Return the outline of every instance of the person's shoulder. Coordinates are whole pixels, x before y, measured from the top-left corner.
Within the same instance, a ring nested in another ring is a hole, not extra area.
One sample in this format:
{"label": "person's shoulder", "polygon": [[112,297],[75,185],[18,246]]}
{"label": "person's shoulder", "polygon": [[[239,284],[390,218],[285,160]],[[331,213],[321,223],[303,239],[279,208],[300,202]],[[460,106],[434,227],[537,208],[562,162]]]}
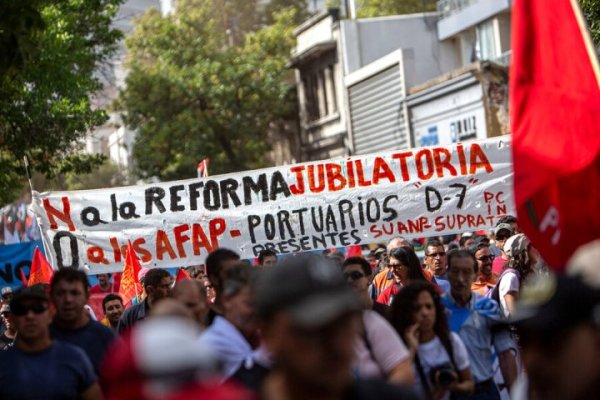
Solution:
{"label": "person's shoulder", "polygon": [[116,335],[111,329],[99,322],[94,320],[90,320],[90,322],[88,325],[87,329],[94,332],[94,333],[104,337],[108,338],[113,339]]}
{"label": "person's shoulder", "polygon": [[87,356],[84,350],[80,347],[76,345],[60,340],[52,340],[51,349],[56,354],[58,354],[61,360],[72,360],[87,359]]}
{"label": "person's shoulder", "polygon": [[381,380],[361,380],[355,382],[351,387],[346,398],[354,400],[365,400],[369,399],[388,400],[396,400],[400,399],[404,400],[421,399],[414,389],[402,386],[394,385]]}

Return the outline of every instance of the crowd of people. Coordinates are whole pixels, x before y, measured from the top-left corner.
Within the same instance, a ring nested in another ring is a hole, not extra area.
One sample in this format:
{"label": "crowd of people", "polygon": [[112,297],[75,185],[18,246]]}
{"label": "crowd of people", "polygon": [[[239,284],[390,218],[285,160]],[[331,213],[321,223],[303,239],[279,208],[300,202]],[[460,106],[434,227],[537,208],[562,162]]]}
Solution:
{"label": "crowd of people", "polygon": [[[600,396],[600,291],[578,277],[553,276],[513,216],[501,218],[490,238],[481,232],[464,234],[454,242],[435,237],[419,242],[397,237],[365,256],[346,257],[338,251],[282,257],[269,249],[260,254],[255,267],[227,248],[217,248],[207,257],[204,268],[192,268],[191,278],[176,282],[166,270],[156,268],[142,271],[143,296],[126,305],[118,294],[117,277],[104,274],[92,288],[84,271],[68,269],[56,271],[49,286],[39,284],[14,291],[3,288],[1,309],[3,330],[0,340],[0,398],[15,399],[317,399],[589,399]],[[88,306],[90,295],[102,295],[102,315],[96,316]]]}

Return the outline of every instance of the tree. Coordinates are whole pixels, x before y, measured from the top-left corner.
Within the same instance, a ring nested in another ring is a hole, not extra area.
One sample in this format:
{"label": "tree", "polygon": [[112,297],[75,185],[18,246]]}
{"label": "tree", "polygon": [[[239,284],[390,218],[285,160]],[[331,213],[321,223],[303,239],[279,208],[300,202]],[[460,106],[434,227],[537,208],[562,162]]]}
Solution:
{"label": "tree", "polygon": [[396,15],[427,12],[432,11],[436,11],[436,1],[432,0],[357,0],[357,14],[359,18],[377,17],[380,16]]}
{"label": "tree", "polygon": [[596,47],[600,47],[600,0],[579,0],[580,6],[584,15],[586,21],[593,41]]}
{"label": "tree", "polygon": [[270,122],[282,116],[288,109],[287,95],[291,88],[284,78],[291,72],[285,67],[293,44],[294,10],[286,10],[278,15],[274,24],[246,35],[242,46],[222,46],[224,34],[214,27],[218,24],[213,15],[211,2],[199,0],[178,0],[176,13],[164,18],[156,10],[151,10],[139,20],[133,33],[127,40],[129,55],[127,64],[130,70],[126,83],[126,89],[121,93],[116,107],[125,111],[124,119],[131,128],[139,130],[133,150],[137,175],[142,178],[156,176],[165,181],[194,177],[197,163],[204,158],[211,157],[211,174],[262,167],[269,144],[266,137]]}
{"label": "tree", "polygon": [[5,61],[0,70],[0,183],[4,190],[0,194],[0,203],[8,202],[18,195],[25,179],[23,156],[28,157],[32,170],[41,172],[50,177],[67,172],[89,172],[93,166],[101,163],[103,158],[98,155],[83,155],[75,151],[75,144],[91,129],[103,123],[107,119],[104,110],[93,110],[89,97],[101,88],[99,81],[94,75],[97,66],[107,61],[116,49],[121,33],[111,27],[111,22],[122,0],[98,0],[92,1],[70,0],[21,0],[4,2],[0,7],[0,59]]}
{"label": "tree", "polygon": [[117,165],[108,160],[107,160],[94,171],[86,174],[74,173],[67,174],[66,181],[68,190],[82,190],[104,188],[122,186],[126,184],[126,177]]}

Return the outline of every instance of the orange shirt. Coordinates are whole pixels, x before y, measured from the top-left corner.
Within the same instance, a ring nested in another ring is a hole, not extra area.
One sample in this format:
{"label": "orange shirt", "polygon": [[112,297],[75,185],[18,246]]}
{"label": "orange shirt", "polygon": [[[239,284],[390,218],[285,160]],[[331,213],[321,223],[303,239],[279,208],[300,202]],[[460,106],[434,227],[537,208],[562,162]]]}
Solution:
{"label": "orange shirt", "polygon": [[471,287],[471,291],[476,292],[480,294],[485,296],[495,285],[498,277],[498,274],[492,273],[489,279],[481,282],[481,276],[478,276],[477,280],[473,283]]}
{"label": "orange shirt", "polygon": [[375,298],[378,298],[381,293],[386,289],[394,284],[394,279],[393,274],[387,267],[375,275],[372,283],[375,290]]}

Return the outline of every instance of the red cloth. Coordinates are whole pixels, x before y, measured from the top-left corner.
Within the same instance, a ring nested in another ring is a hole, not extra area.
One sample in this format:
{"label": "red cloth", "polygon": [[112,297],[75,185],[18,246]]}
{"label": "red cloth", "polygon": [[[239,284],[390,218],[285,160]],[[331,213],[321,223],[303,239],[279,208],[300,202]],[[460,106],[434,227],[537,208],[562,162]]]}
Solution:
{"label": "red cloth", "polygon": [[361,246],[359,245],[353,245],[351,246],[347,246],[346,249],[346,258],[353,257],[362,257],[362,253]]}
{"label": "red cloth", "polygon": [[578,246],[600,237],[600,95],[599,80],[594,71],[591,60],[595,57],[585,43],[584,35],[570,0],[553,0],[551,6],[547,0],[515,0],[512,12],[512,62],[510,74],[510,100],[515,196],[519,225],[551,266],[559,271]]}
{"label": "red cloth", "polygon": [[179,268],[177,273],[175,281],[176,283],[186,279],[191,279],[191,277],[188,272],[184,269],[183,268]]}
{"label": "red cloth", "polygon": [[29,278],[27,282],[27,286],[31,286],[35,284],[40,283],[50,284],[51,281],[54,274],[54,272],[51,266],[37,246],[35,248],[31,265]]}

